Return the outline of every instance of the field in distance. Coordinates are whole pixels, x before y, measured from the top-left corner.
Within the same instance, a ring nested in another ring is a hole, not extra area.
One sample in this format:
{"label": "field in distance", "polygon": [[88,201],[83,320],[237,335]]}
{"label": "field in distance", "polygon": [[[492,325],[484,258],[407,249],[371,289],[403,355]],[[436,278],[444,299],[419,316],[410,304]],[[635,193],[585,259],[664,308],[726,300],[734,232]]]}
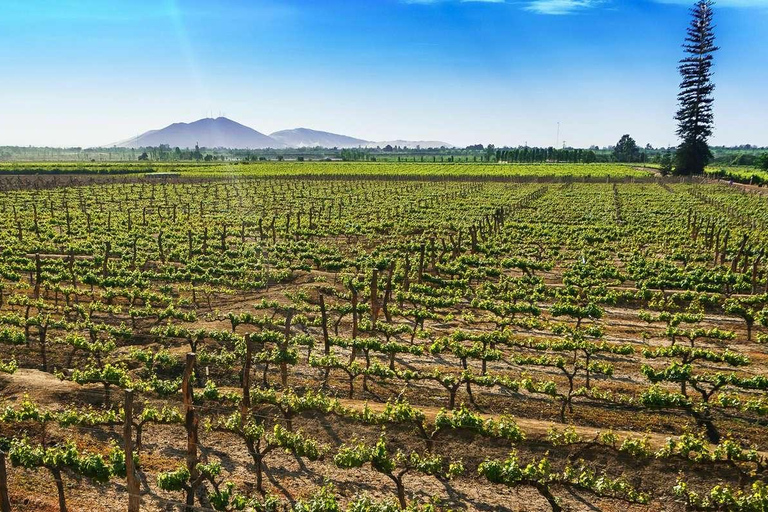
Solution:
{"label": "field in distance", "polygon": [[224,162],[202,163],[178,162],[26,162],[0,163],[0,175],[7,174],[31,175],[38,174],[142,174],[154,172],[170,172],[193,176],[224,176],[233,175],[256,176],[333,176],[338,175],[391,176],[482,177],[506,178],[546,176],[585,178],[614,178],[649,177],[654,174],[655,169],[623,164],[582,164],[564,163],[530,164],[435,163],[409,162],[324,162],[272,161],[267,162]]}

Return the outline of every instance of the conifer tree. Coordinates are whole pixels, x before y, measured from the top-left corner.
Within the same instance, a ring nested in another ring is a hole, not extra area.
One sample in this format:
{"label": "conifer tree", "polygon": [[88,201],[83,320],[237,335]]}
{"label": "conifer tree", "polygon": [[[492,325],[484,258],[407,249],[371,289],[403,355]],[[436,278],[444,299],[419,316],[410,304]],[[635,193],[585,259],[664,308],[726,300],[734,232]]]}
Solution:
{"label": "conifer tree", "polygon": [[713,131],[713,114],[712,110],[714,85],[711,80],[712,74],[713,53],[717,50],[713,28],[713,2],[709,0],[699,0],[691,10],[693,18],[683,45],[687,56],[680,61],[679,69],[682,79],[678,96],[679,108],[676,117],[678,124],[677,135],[682,139],[676,154],[676,173],[682,175],[701,174],[712,157],[707,142]]}

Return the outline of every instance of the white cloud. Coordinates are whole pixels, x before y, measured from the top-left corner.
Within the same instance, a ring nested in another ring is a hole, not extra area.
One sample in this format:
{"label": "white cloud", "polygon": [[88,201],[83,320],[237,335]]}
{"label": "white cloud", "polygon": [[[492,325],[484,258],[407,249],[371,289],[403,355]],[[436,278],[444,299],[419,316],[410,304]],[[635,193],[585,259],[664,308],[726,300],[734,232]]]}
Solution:
{"label": "white cloud", "polygon": [[552,15],[562,15],[571,14],[578,11],[595,7],[600,4],[604,3],[603,0],[532,0],[525,8],[526,10],[541,14]]}

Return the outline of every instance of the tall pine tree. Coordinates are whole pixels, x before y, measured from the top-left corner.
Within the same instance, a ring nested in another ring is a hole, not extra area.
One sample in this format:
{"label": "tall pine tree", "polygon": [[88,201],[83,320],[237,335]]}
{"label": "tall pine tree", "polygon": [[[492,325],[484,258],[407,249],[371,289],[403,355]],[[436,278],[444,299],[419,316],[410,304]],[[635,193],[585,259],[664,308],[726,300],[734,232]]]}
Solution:
{"label": "tall pine tree", "polygon": [[677,134],[682,140],[677,150],[676,165],[676,173],[684,175],[701,174],[712,158],[707,142],[713,131],[713,114],[712,110],[714,85],[711,80],[712,74],[713,53],[718,49],[714,44],[715,39],[712,22],[713,18],[713,2],[709,0],[699,0],[691,10],[693,19],[687,31],[687,35],[683,47],[688,55],[680,61],[679,69],[682,79],[678,96],[679,108],[675,118],[678,122]]}

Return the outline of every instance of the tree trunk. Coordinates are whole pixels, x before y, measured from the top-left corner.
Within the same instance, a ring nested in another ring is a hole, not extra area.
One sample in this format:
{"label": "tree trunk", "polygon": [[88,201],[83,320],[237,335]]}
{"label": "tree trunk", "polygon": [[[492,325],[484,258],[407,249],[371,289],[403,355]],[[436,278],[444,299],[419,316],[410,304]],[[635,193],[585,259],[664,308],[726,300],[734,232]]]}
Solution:
{"label": "tree trunk", "polygon": [[260,493],[264,493],[263,484],[263,473],[261,461],[261,457],[258,457],[258,462],[256,465],[256,488]]}
{"label": "tree trunk", "polygon": [[262,462],[263,456],[260,450],[260,446],[256,446],[253,441],[243,436],[248,451],[251,456],[254,463],[254,467],[256,472],[256,488],[260,493],[264,493],[263,486],[263,473]]}
{"label": "tree trunk", "polygon": [[68,512],[65,495],[64,486],[60,469],[56,468],[50,468],[50,472],[51,472],[54,478],[56,485],[58,496],[59,508],[60,512]]}
{"label": "tree trunk", "polygon": [[556,498],[552,495],[547,485],[539,482],[532,482],[533,486],[536,488],[540,495],[544,497],[552,508],[552,512],[561,512],[562,508],[557,502]]}
{"label": "tree trunk", "polygon": [[405,495],[405,490],[404,486],[402,482],[402,478],[396,478],[395,480],[397,491],[398,498],[400,505],[401,509],[407,509],[407,501]]}

